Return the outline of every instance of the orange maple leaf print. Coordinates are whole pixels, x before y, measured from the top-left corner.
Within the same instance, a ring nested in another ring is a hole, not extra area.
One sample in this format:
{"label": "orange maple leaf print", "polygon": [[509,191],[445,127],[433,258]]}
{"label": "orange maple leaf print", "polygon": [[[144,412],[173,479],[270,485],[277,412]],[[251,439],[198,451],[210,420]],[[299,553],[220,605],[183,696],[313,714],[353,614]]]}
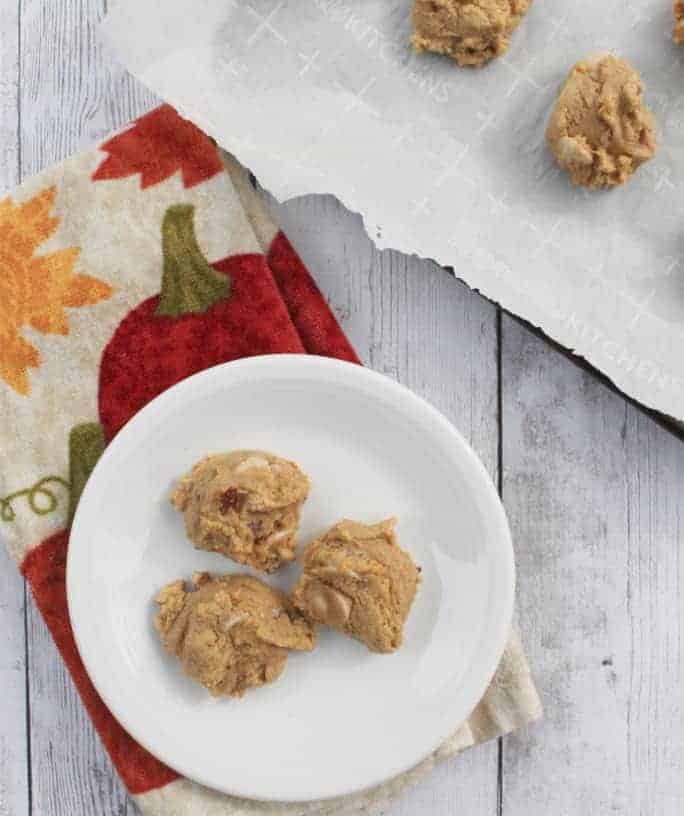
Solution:
{"label": "orange maple leaf print", "polygon": [[76,308],[93,304],[111,296],[113,290],[109,285],[95,278],[74,272],[74,266],[80,251],[76,246],[40,255],[35,254],[38,247],[54,234],[61,220],[50,214],[56,195],[56,186],[42,191],[25,203],[16,204],[9,198],[0,201],[0,377],[21,395],[30,393],[28,370],[40,366],[40,353],[21,334],[22,327],[29,326],[41,333],[67,335],[70,331],[65,307]]}

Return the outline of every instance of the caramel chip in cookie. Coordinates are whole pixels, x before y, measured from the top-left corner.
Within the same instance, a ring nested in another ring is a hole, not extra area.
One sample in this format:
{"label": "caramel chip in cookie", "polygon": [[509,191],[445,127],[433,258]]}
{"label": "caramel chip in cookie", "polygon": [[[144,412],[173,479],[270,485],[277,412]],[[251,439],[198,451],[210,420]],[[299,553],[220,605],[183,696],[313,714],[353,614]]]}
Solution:
{"label": "caramel chip in cookie", "polygon": [[409,555],[397,545],[394,518],[374,525],[367,525],[348,520],[341,521],[309,545],[304,554],[304,571],[293,592],[293,602],[312,622],[329,626],[361,641],[372,651],[383,653],[395,651],[402,645],[404,624],[409,614],[420,579],[418,569]]}

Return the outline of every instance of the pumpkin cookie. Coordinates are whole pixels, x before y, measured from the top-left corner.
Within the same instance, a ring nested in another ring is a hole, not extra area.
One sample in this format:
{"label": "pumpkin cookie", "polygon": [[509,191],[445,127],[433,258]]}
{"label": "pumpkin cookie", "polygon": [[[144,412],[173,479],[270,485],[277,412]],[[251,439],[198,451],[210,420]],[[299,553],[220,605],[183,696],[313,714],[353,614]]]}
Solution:
{"label": "pumpkin cookie", "polygon": [[207,573],[197,573],[190,588],[181,579],[164,587],[155,599],[159,609],[154,621],[165,649],[179,659],[186,674],[204,686],[215,696],[242,696],[246,690],[274,681],[283,671],[289,650],[311,651],[315,643],[315,633],[311,626],[296,610],[285,595],[269,587],[257,579],[246,575],[229,575],[214,578]]}
{"label": "pumpkin cookie", "polygon": [[548,144],[560,167],[567,171],[573,183],[591,189],[616,186],[627,182],[640,166],[652,158],[657,150],[654,116],[642,101],[642,84],[638,72],[626,61],[607,53],[581,61],[572,69],[561,90],[547,129]]}
{"label": "pumpkin cookie", "polygon": [[684,44],[684,0],[674,0],[673,5],[673,10],[675,21],[673,36],[674,41],[679,44]]}
{"label": "pumpkin cookie", "polygon": [[295,463],[266,452],[247,450],[209,456],[202,460],[183,478],[171,497],[171,502],[184,516],[187,535],[197,548],[216,552],[265,572],[271,572],[295,557],[296,537],[301,507],[309,493],[309,480]]}
{"label": "pumpkin cookie", "polygon": [[510,37],[531,5],[532,0],[416,0],[412,15],[415,32],[412,40],[416,52],[431,51],[449,56],[461,66],[481,67],[492,59],[504,53],[508,48]]}
{"label": "pumpkin cookie", "polygon": [[394,651],[402,645],[404,624],[410,611],[420,578],[418,569],[408,554],[397,545],[394,518],[374,525],[367,525],[349,520],[341,521],[308,546],[304,554],[304,571],[293,592],[293,602],[311,622],[327,625],[363,642],[371,651],[385,653]]}

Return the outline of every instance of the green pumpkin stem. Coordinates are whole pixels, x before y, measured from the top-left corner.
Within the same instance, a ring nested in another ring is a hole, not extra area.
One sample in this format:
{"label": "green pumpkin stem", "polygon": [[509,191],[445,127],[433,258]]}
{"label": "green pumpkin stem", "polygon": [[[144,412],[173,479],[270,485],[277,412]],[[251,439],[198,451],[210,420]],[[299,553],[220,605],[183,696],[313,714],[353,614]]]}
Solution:
{"label": "green pumpkin stem", "polygon": [[69,469],[70,497],[68,515],[68,525],[72,522],[81,494],[90,475],[105,448],[105,440],[102,426],[98,423],[86,423],[75,426],[71,431],[69,438]]}
{"label": "green pumpkin stem", "polygon": [[165,213],[162,226],[163,274],[160,297],[156,312],[159,316],[177,317],[190,313],[203,313],[216,303],[230,294],[230,279],[212,268],[202,253],[197,242],[194,224],[194,205],[180,204],[169,207]]}

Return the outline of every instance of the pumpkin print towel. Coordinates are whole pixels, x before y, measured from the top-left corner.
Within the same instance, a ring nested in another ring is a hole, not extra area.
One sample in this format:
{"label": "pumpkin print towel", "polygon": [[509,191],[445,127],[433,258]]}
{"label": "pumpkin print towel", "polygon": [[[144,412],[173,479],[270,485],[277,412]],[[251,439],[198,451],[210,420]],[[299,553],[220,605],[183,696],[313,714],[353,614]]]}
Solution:
{"label": "pumpkin print towel", "polygon": [[490,689],[472,716],[445,745],[413,771],[374,790],[343,799],[299,806],[249,802],[217,794],[188,782],[137,745],[109,713],[87,677],[75,646],[66,606],[65,567],[70,522],[82,489],[101,452],[131,416],[163,390],[199,370],[244,356],[286,352],[322,354],[359,362],[308,272],[282,232],[275,227],[239,165],[166,104],[138,120],[93,151],[71,159],[25,182],[0,202],[0,450],[0,533],[24,575],[111,759],[144,816],[240,816],[244,814],[352,814],[378,811],[442,757],[519,727],[539,716],[539,702],[520,646],[514,635]]}

